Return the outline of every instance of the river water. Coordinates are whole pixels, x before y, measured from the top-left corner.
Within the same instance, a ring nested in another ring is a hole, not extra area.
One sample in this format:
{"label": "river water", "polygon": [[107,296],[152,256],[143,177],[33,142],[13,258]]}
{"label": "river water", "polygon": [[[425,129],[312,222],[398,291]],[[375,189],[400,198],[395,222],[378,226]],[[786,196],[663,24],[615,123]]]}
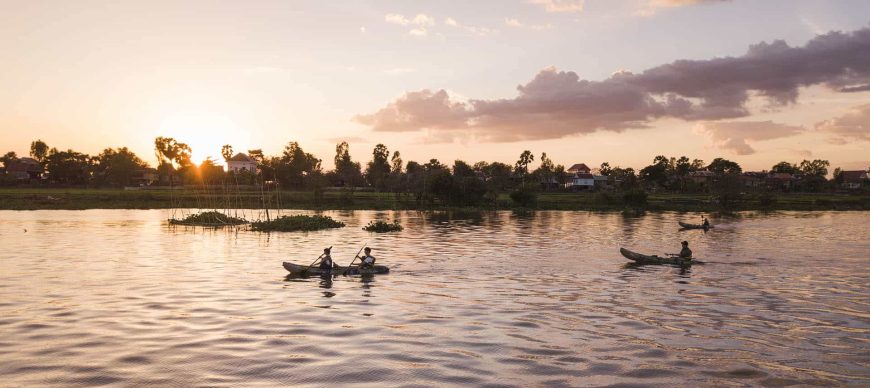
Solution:
{"label": "river water", "polygon": [[[748,213],[736,218],[712,219],[716,229],[678,231],[677,220],[697,221],[698,214],[658,213],[632,218],[613,213],[565,212],[426,213],[422,212],[338,211],[325,213],[348,224],[347,228],[308,233],[258,233],[239,228],[220,230],[168,226],[166,210],[0,211],[0,386],[266,386],[311,385],[430,386],[434,385],[529,386],[671,385],[694,386],[870,385],[870,212]],[[331,244],[335,261],[345,265],[366,240],[380,263],[391,267],[391,274],[370,277],[288,279],[280,262],[287,260],[307,264]],[[617,250],[622,246],[644,253],[677,252],[683,239],[706,264],[685,269],[669,266],[628,266]],[[406,228],[401,233],[371,234],[360,229],[371,219],[398,219]]]}

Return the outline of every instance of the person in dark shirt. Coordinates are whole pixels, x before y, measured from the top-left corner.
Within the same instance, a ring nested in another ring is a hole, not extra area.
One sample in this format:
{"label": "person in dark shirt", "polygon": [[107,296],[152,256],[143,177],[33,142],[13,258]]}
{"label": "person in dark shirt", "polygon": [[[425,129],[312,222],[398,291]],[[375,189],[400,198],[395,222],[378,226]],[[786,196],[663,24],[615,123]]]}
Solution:
{"label": "person in dark shirt", "polygon": [[331,252],[330,248],[325,248],[320,263],[319,268],[323,271],[331,271],[334,267],[334,263],[331,257],[330,252]]}
{"label": "person in dark shirt", "polygon": [[692,252],[689,248],[688,245],[688,241],[682,241],[682,248],[679,254],[679,258],[691,260],[692,258]]}
{"label": "person in dark shirt", "polygon": [[360,268],[373,268],[376,260],[371,254],[371,249],[372,248],[366,247],[364,251],[364,255],[360,257],[361,261]]}

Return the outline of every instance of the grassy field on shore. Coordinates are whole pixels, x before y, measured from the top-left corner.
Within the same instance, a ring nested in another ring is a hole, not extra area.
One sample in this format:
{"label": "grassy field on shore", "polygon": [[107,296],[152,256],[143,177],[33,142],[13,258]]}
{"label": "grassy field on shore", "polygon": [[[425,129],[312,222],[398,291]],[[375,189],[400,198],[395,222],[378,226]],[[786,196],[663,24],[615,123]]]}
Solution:
{"label": "grassy field on shore", "polygon": [[[117,189],[47,188],[2,188],[0,192],[0,210],[72,209],[137,209],[180,208],[263,208],[264,198],[259,191],[244,191],[227,196],[220,193],[191,189],[122,190]],[[265,206],[273,208],[302,209],[374,209],[414,210],[449,209],[450,207],[424,201],[418,203],[412,195],[396,195],[391,193],[326,191],[319,200],[311,191],[281,191],[279,200],[277,195],[267,196]],[[748,194],[734,204],[732,210],[870,210],[870,195],[822,194],[776,194],[764,204],[758,195]],[[539,193],[536,209],[545,210],[586,210],[619,211],[626,207],[618,193]],[[716,211],[721,210],[710,194],[649,194],[647,210],[702,211]],[[509,209],[520,208],[505,194],[501,194],[496,203],[477,207],[486,210]]]}

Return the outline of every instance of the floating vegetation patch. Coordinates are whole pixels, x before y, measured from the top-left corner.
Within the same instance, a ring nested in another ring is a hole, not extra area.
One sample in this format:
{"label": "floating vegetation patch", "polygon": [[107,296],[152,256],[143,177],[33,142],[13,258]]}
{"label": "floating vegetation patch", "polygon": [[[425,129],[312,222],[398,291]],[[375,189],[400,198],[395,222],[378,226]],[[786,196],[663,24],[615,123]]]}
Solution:
{"label": "floating vegetation patch", "polygon": [[381,233],[388,232],[393,232],[402,231],[403,227],[397,221],[390,223],[383,221],[377,220],[379,221],[372,221],[363,228],[365,230],[371,232]]}
{"label": "floating vegetation patch", "polygon": [[296,215],[292,216],[283,216],[270,221],[260,221],[251,223],[251,229],[255,231],[312,231],[333,228],[340,228],[345,226],[344,222],[337,221],[328,216],[323,216],[317,215],[313,216],[303,215]]}
{"label": "floating vegetation patch", "polygon": [[169,222],[172,225],[201,226],[212,226],[216,227],[220,226],[239,225],[248,223],[245,219],[232,217],[216,211],[208,211],[195,214],[192,214],[182,219],[170,219]]}

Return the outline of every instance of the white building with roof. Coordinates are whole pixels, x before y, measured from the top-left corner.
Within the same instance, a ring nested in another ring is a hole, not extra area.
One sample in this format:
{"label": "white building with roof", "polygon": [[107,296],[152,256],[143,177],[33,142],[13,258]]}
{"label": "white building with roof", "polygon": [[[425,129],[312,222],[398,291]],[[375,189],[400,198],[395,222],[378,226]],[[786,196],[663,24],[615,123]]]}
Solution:
{"label": "white building with roof", "polygon": [[251,157],[244,153],[238,153],[227,161],[227,170],[236,173],[246,171],[244,172],[256,173],[257,169],[257,163]]}

